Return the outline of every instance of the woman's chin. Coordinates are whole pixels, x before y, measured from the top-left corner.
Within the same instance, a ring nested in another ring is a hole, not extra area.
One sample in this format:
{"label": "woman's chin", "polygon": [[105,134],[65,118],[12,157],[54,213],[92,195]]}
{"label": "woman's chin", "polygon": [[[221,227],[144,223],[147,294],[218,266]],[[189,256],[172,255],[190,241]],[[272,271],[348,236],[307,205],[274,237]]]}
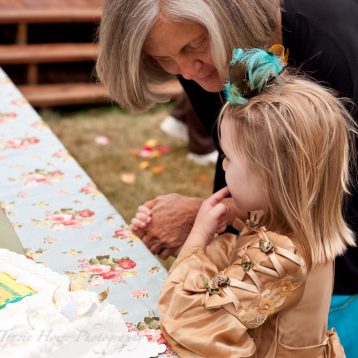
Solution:
{"label": "woman's chin", "polygon": [[205,90],[209,92],[218,92],[222,91],[224,87],[224,83],[223,82],[217,83],[219,82],[197,82],[197,84]]}
{"label": "woman's chin", "polygon": [[222,90],[224,86],[224,81],[219,77],[218,72],[214,70],[208,77],[204,78],[201,80],[196,80],[196,83],[200,86],[205,90],[209,92],[218,92]]}

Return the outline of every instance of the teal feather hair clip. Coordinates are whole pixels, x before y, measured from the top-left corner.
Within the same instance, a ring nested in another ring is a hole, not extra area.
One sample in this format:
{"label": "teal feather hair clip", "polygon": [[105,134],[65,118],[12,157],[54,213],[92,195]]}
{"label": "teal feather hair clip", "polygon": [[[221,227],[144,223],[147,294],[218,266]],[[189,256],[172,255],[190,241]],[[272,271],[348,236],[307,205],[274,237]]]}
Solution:
{"label": "teal feather hair clip", "polygon": [[241,105],[246,104],[249,98],[263,90],[267,83],[276,78],[282,73],[286,66],[288,57],[288,50],[285,52],[283,45],[273,45],[269,50],[265,50],[257,48],[245,49],[236,48],[233,51],[232,59],[230,63],[229,80],[225,85],[224,89],[226,100],[235,105]]}

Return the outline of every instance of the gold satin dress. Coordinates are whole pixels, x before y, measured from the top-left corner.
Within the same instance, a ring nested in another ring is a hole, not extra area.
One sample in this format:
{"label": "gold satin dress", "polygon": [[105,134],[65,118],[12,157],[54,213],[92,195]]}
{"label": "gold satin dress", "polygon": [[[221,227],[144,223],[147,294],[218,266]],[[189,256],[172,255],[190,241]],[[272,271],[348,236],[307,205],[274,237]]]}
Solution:
{"label": "gold satin dress", "polygon": [[333,285],[333,262],[328,262],[323,265],[316,265],[308,271],[304,259],[300,256],[292,239],[251,224],[241,228],[241,235],[225,234],[217,237],[204,249],[200,247],[190,247],[184,248],[173,265],[162,290],[158,305],[161,318],[161,328],[168,341],[180,357],[238,358],[243,357],[268,358],[276,357],[289,358],[319,358],[346,357],[335,330],[327,331],[327,321]]}

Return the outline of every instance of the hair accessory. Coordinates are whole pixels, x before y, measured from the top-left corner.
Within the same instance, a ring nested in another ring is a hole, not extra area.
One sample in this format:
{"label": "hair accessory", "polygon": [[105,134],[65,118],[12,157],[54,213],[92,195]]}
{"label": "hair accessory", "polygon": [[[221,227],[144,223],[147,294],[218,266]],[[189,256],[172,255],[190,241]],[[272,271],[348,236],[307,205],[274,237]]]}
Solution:
{"label": "hair accessory", "polygon": [[267,83],[276,78],[282,73],[286,66],[288,58],[288,49],[286,52],[282,45],[276,44],[267,50],[256,48],[245,49],[237,48],[233,50],[232,59],[230,63],[229,80],[226,84],[224,89],[226,98],[231,104],[238,105],[246,104],[249,98],[263,90]]}

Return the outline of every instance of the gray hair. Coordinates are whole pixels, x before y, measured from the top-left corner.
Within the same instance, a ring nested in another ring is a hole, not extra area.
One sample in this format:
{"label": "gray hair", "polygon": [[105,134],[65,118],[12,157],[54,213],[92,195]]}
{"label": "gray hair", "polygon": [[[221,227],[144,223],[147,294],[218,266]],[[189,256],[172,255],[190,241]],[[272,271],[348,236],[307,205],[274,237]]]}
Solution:
{"label": "gray hair", "polygon": [[206,28],[208,32],[211,54],[215,65],[220,75],[224,76],[233,47],[253,47],[262,46],[272,34],[277,25],[278,0],[140,0],[104,0],[103,15],[99,30],[99,53],[96,68],[99,79],[104,83],[112,98],[124,108],[131,110],[145,110],[151,107],[156,103],[162,103],[168,101],[168,97],[162,94],[155,93],[152,86],[171,80],[174,76],[164,71],[155,60],[146,55],[143,51],[143,46],[147,36],[159,15],[177,22],[195,22]]}

